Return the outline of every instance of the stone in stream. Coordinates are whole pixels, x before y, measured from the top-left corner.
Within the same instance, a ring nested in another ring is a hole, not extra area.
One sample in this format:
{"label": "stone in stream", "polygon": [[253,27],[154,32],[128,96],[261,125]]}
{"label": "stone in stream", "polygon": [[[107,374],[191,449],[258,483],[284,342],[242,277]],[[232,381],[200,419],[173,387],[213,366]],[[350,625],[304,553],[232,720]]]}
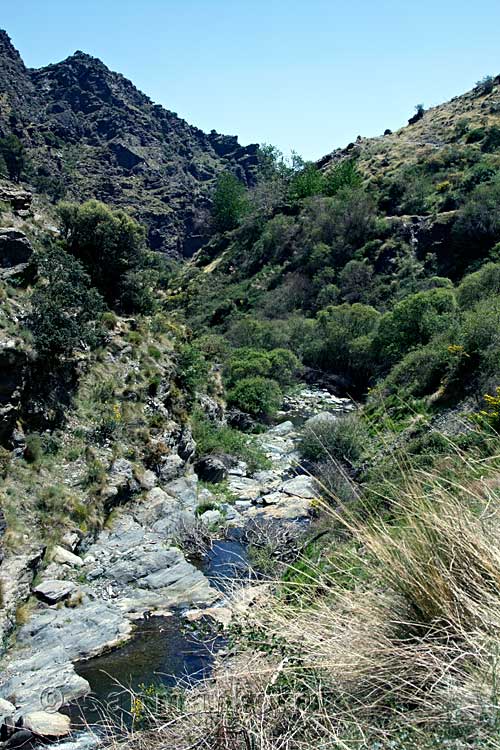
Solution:
{"label": "stone in stream", "polygon": [[230,475],[228,479],[228,486],[230,491],[237,496],[238,500],[247,500],[251,501],[257,499],[261,493],[261,488],[260,483],[251,478],[235,476]]}
{"label": "stone in stream", "polygon": [[33,589],[33,593],[41,600],[49,604],[54,604],[68,598],[76,590],[77,586],[73,582],[62,580],[48,579],[43,581]]}
{"label": "stone in stream", "polygon": [[200,521],[207,526],[211,526],[218,523],[222,520],[222,513],[218,510],[214,509],[212,510],[208,510],[203,513],[200,517]]}
{"label": "stone in stream", "polygon": [[4,750],[9,750],[12,748],[17,748],[26,747],[33,739],[33,735],[31,731],[27,729],[19,729],[14,732],[3,746]]}
{"label": "stone in stream", "polygon": [[290,434],[290,433],[294,431],[294,424],[290,421],[286,421],[272,427],[268,432],[274,435],[282,436],[286,436]]}
{"label": "stone in stream", "polygon": [[285,493],[277,493],[265,496],[265,500],[271,497],[272,503],[261,507],[251,507],[245,514],[246,519],[266,520],[267,519],[271,521],[279,520],[286,521],[296,521],[303,520],[309,517],[311,506],[311,500],[304,498],[291,496]]}
{"label": "stone in stream", "polygon": [[70,731],[70,718],[58,712],[38,711],[27,714],[23,718],[23,726],[37,736],[44,738],[56,738],[68,735]]}
{"label": "stone in stream", "polygon": [[286,481],[282,484],[280,489],[287,494],[307,499],[312,499],[317,497],[318,493],[315,488],[313,479],[311,477],[304,475],[300,475]]}

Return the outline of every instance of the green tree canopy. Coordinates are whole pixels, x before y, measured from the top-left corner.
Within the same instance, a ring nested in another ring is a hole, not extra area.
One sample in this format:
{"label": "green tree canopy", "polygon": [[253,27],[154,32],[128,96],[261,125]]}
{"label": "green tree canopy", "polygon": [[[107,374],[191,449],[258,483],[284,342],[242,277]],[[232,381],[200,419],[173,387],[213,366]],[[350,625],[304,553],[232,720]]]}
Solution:
{"label": "green tree canopy", "polygon": [[143,258],[145,233],[141,225],[121,210],[113,210],[104,204],[93,199],[81,205],[65,202],[59,204],[58,209],[66,249],[81,262],[89,274],[93,285],[99,290],[108,303],[114,304],[120,299],[127,274],[137,269]]}
{"label": "green tree canopy", "polygon": [[100,316],[103,310],[103,301],[101,295],[90,284],[90,278],[81,264],[61,249],[49,248],[40,255],[38,260],[39,280],[32,295],[32,311],[28,321],[28,327],[33,335],[35,348],[40,358],[52,361],[64,357],[70,357],[75,349],[95,346],[101,338]]}
{"label": "green tree canopy", "polygon": [[249,205],[245,187],[231,172],[224,172],[218,176],[214,195],[212,211],[214,226],[217,231],[229,231],[237,227],[240,221],[248,211]]}

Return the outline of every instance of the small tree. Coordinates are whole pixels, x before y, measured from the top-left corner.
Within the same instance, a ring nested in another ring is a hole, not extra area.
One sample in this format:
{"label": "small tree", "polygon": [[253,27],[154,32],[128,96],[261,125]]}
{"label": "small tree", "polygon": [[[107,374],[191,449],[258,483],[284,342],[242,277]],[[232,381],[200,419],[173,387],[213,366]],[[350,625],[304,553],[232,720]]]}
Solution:
{"label": "small tree", "polygon": [[298,201],[322,193],[324,185],[324,179],[322,174],[313,162],[308,162],[303,164],[303,168],[296,172],[291,178],[289,188],[289,198],[293,201]]}
{"label": "small tree", "polygon": [[13,181],[18,182],[25,164],[25,155],[24,146],[17,136],[12,134],[0,139],[0,159],[5,165],[9,176]]}
{"label": "small tree", "polygon": [[263,377],[257,376],[244,378],[237,383],[228,393],[228,400],[229,404],[235,406],[243,411],[255,416],[270,416],[274,414],[280,406],[282,399],[282,393],[277,381]]}
{"label": "small tree", "polygon": [[342,189],[347,187],[352,188],[360,187],[362,184],[362,177],[357,168],[354,159],[343,159],[324,175],[324,193],[329,196],[333,196]]}
{"label": "small tree", "polygon": [[96,346],[103,332],[99,321],[103,308],[103,300],[99,293],[90,286],[90,279],[81,264],[64,251],[56,248],[49,248],[38,259],[39,280],[31,298],[32,311],[28,321],[28,327],[32,332],[36,351],[42,359],[52,361],[65,357],[70,357],[75,349]]}
{"label": "small tree", "polygon": [[107,206],[95,200],[91,200],[81,205],[64,202],[59,204],[58,209],[63,237],[68,251],[81,262],[89,274],[92,282],[109,303],[116,304],[123,292],[130,272],[138,269],[143,259],[143,253],[145,233],[143,228],[122,210],[112,210]]}
{"label": "small tree", "polygon": [[243,217],[247,212],[249,206],[246,191],[244,186],[231,172],[224,172],[218,177],[214,195],[212,212],[214,225],[215,229],[220,232],[229,231],[235,228]]}

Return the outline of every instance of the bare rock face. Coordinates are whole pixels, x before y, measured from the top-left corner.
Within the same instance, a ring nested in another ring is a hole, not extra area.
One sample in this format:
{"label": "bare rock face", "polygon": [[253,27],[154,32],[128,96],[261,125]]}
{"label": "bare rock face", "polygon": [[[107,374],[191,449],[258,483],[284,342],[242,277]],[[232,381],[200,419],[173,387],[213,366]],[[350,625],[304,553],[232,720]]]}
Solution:
{"label": "bare rock face", "polygon": [[12,434],[19,412],[21,396],[26,373],[27,356],[25,352],[18,346],[14,340],[0,340],[0,445],[7,445]]}
{"label": "bare rock face", "polygon": [[13,227],[7,228],[0,228],[0,279],[5,280],[15,278],[20,279],[27,278],[33,254],[33,249],[31,243],[24,233]]}
{"label": "bare rock face", "polygon": [[32,200],[32,194],[28,191],[18,186],[13,185],[12,183],[5,182],[0,184],[0,202],[9,204],[13,212],[20,215],[28,214],[30,212]]}

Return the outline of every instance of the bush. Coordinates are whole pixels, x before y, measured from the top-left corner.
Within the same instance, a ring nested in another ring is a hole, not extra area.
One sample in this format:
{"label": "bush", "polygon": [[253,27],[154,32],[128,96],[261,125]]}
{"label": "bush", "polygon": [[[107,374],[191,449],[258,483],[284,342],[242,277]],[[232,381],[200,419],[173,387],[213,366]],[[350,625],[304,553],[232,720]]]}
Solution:
{"label": "bush", "polygon": [[351,259],[355,250],[360,248],[372,238],[376,228],[376,217],[373,201],[363,189],[344,189],[333,198],[322,197],[318,196],[310,201],[303,212],[303,219],[304,231],[312,244],[323,243],[330,248],[330,265],[340,267]]}
{"label": "bush", "polygon": [[226,366],[226,375],[229,382],[233,384],[242,379],[254,376],[267,377],[272,375],[273,379],[282,385],[289,385],[295,381],[301,370],[301,364],[295,353],[283,348],[277,348],[269,351],[247,348],[235,349]]}
{"label": "bush", "polygon": [[384,382],[384,386],[389,392],[403,395],[413,395],[418,397],[433,393],[441,385],[449,367],[451,357],[447,345],[443,342],[432,342],[426,346],[409,352],[391,371]]}
{"label": "bush", "polygon": [[457,299],[461,308],[469,308],[473,306],[481,299],[491,295],[500,293],[500,264],[492,263],[486,263],[480,270],[465,277],[462,281],[457,290]]}
{"label": "bush", "polygon": [[367,431],[357,415],[349,415],[337,418],[327,417],[321,418],[320,416],[312,419],[303,427],[299,448],[303,458],[314,461],[339,460],[352,464],[358,460],[366,448],[367,440]]}
{"label": "bush", "polygon": [[191,422],[193,437],[196,443],[196,449],[199,456],[211,454],[226,453],[241,459],[247,463],[250,471],[267,468],[269,464],[262,450],[254,446],[248,436],[227,425],[214,423],[208,420],[199,410],[195,410]]}
{"label": "bush", "polygon": [[34,464],[39,462],[41,458],[43,453],[41,436],[37,433],[30,433],[26,438],[26,445],[24,451],[24,456],[25,460],[29,463]]}
{"label": "bush", "polygon": [[100,319],[103,308],[103,300],[97,291],[90,286],[90,279],[80,263],[61,250],[50,248],[38,257],[38,264],[40,279],[32,295],[32,311],[28,319],[27,324],[33,335],[35,349],[41,358],[49,360],[70,356],[74,350],[83,346],[95,347],[101,339],[102,331]]}
{"label": "bush", "polygon": [[128,303],[134,298],[130,293],[130,278],[126,275],[136,270],[143,259],[143,250],[145,234],[144,229],[122,210],[114,210],[95,200],[91,200],[81,205],[70,203],[60,203],[58,209],[62,232],[67,251],[81,262],[89,274],[92,282],[108,302],[116,304],[123,293]]}
{"label": "bush", "polygon": [[[372,307],[356,303],[352,305],[346,304],[328,308],[318,313],[316,326],[314,334],[305,353],[305,363],[339,374],[353,376],[355,380],[359,380],[359,373],[356,369],[359,363],[358,346],[355,342],[362,337],[364,344],[368,341],[365,337],[372,335],[381,315]],[[369,350],[364,345],[363,351],[367,354]],[[370,361],[366,360],[366,365],[370,367]]]}
{"label": "bush", "polygon": [[8,175],[13,181],[19,182],[25,163],[25,154],[23,145],[17,136],[12,134],[0,139],[0,156],[3,160],[7,169]]}
{"label": "bush", "polygon": [[229,360],[226,367],[226,376],[229,382],[233,384],[239,380],[253,376],[260,376],[265,377],[270,374],[271,366],[271,361],[269,355],[266,351],[254,349],[248,347],[235,350]]}
{"label": "bush", "polygon": [[302,169],[295,174],[291,179],[288,194],[290,200],[295,202],[321,193],[324,185],[323,176],[314,163],[305,163]]}
{"label": "bush", "polygon": [[217,231],[222,232],[231,230],[237,227],[240,221],[247,212],[249,207],[246,191],[244,186],[231,172],[225,172],[218,176],[214,195],[212,213],[214,226]]}
{"label": "bush", "polygon": [[179,347],[177,351],[177,378],[181,387],[186,393],[189,399],[192,399],[198,389],[206,384],[208,376],[208,364],[202,352],[196,346],[189,344],[184,344]]}
{"label": "bush", "polygon": [[478,185],[460,210],[452,231],[453,239],[456,245],[456,255],[453,259],[453,271],[456,275],[476,260],[485,256],[495,243],[500,240],[500,178],[496,180]]}
{"label": "bush", "polygon": [[124,313],[128,314],[139,313],[145,315],[149,315],[153,314],[156,308],[156,299],[153,290],[156,285],[157,279],[157,273],[148,269],[129,271],[123,275],[120,285],[119,306]]}
{"label": "bush", "polygon": [[373,345],[383,369],[397,362],[412,348],[427,343],[435,335],[450,327],[456,316],[457,304],[453,290],[446,288],[434,288],[410,296],[395,305],[394,309],[382,317],[375,335]]}
{"label": "bush", "polygon": [[358,170],[354,159],[343,159],[329,170],[324,176],[323,187],[324,194],[328,196],[334,196],[344,188],[359,188],[362,184],[362,177]]}
{"label": "bush", "polygon": [[270,373],[276,381],[282,385],[289,385],[295,382],[300,375],[302,367],[299,359],[294,353],[286,349],[280,348],[269,351],[269,358],[271,365]]}
{"label": "bush", "polygon": [[237,382],[235,386],[228,391],[228,402],[231,406],[235,406],[245,412],[257,417],[270,417],[275,413],[281,404],[282,400],[282,393],[278,383],[268,378],[256,376],[258,377],[247,377]]}

